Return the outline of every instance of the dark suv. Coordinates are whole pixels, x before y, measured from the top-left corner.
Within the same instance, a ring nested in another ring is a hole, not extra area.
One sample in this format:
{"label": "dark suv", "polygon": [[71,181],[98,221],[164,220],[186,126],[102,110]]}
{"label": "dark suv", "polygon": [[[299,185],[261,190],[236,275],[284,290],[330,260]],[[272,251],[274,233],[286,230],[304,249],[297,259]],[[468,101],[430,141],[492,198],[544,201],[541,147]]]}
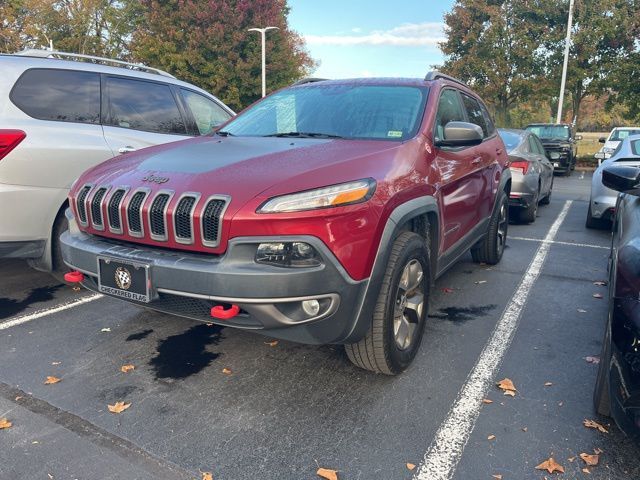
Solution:
{"label": "dark suv", "polygon": [[541,141],[544,147],[548,157],[553,164],[555,173],[563,173],[568,177],[575,168],[577,153],[577,141],[581,140],[581,136],[576,136],[572,126],[568,124],[561,124],[541,123],[539,124],[531,124],[526,127],[527,130],[537,135]]}
{"label": "dark suv", "polygon": [[61,236],[65,262],[76,271],[67,274],[68,281],[160,311],[309,344],[345,344],[348,357],[359,367],[386,374],[398,374],[410,364],[419,347],[427,316],[431,283],[470,249],[475,262],[499,263],[507,236],[510,175],[505,148],[481,99],[459,81],[433,72],[424,79],[372,79],[302,82],[274,93],[251,106],[212,135],[126,154],[85,172],[70,192],[69,231]]}

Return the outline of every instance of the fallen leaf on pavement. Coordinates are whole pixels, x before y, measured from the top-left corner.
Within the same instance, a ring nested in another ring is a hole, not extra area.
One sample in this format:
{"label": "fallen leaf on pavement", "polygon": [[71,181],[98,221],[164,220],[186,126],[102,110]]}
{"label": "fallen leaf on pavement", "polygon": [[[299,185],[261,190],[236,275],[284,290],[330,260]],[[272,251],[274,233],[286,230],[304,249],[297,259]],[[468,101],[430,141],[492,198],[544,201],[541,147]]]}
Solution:
{"label": "fallen leaf on pavement", "polygon": [[490,441],[495,439],[497,437],[494,435],[489,435],[487,438],[487,440],[491,440]]}
{"label": "fallen leaf on pavement", "polygon": [[559,464],[551,457],[537,466],[536,465],[535,469],[548,471],[548,473],[553,473],[555,472],[564,473],[564,469],[562,465]]}
{"label": "fallen leaf on pavement", "polygon": [[44,382],[45,385],[55,384],[61,381],[61,379],[57,377],[53,376],[47,376],[45,381]]}
{"label": "fallen leaf on pavement", "polygon": [[7,429],[11,427],[12,426],[12,422],[8,421],[8,419],[3,417],[1,418],[0,419],[0,429]]}
{"label": "fallen leaf on pavement", "polygon": [[561,407],[564,405],[564,401],[563,403],[562,401],[558,403],[558,406]]}
{"label": "fallen leaf on pavement", "polygon": [[598,429],[601,433],[608,433],[608,430],[603,426],[597,422],[590,420],[586,419],[583,421],[583,425],[588,428]]}
{"label": "fallen leaf on pavement", "polygon": [[571,463],[573,463],[575,461],[576,457],[574,456],[575,457],[571,457],[567,460]]}
{"label": "fallen leaf on pavement", "polygon": [[492,400],[488,399],[484,399],[483,398],[482,403],[487,404],[492,404],[493,402]]}
{"label": "fallen leaf on pavement", "polygon": [[62,362],[58,362],[60,361],[56,362],[52,362],[51,365],[54,366],[60,365]]}
{"label": "fallen leaf on pavement", "polygon": [[595,364],[599,364],[600,360],[601,359],[597,356],[588,356],[584,358],[587,363]]}
{"label": "fallen leaf on pavement", "polygon": [[546,382],[544,385],[546,387],[551,386],[554,384],[551,382]]}
{"label": "fallen leaf on pavement", "polygon": [[455,292],[454,291],[452,288],[444,287],[446,288],[442,288],[441,291],[448,294],[451,293]]}
{"label": "fallen leaf on pavement", "polygon": [[496,475],[492,475],[492,479],[493,478],[497,480],[502,480],[502,475],[498,475],[500,474]]}
{"label": "fallen leaf on pavement", "polygon": [[222,369],[222,373],[228,375],[232,374],[232,372],[228,367],[227,369],[226,367]]}
{"label": "fallen leaf on pavement", "polygon": [[605,452],[601,449],[599,448],[595,448],[597,449],[594,449],[594,453],[598,455],[602,454],[603,453]]}
{"label": "fallen leaf on pavement", "polygon": [[135,369],[135,366],[131,364],[126,364],[128,365],[123,365],[120,370],[122,371],[120,372],[127,373]]}
{"label": "fallen leaf on pavement", "polygon": [[416,467],[416,465],[411,463],[406,463],[406,466],[408,470],[414,470]]}
{"label": "fallen leaf on pavement", "polygon": [[597,454],[591,455],[586,453],[582,453],[578,456],[584,461],[587,466],[594,466],[598,465],[599,461],[599,455]]}
{"label": "fallen leaf on pavement", "polygon": [[16,396],[14,400],[15,401],[17,402],[18,401],[22,399],[24,397],[22,396]]}
{"label": "fallen leaf on pavement", "polygon": [[107,332],[105,333],[111,332],[111,329],[109,328],[103,328],[102,327],[101,332]]}
{"label": "fallen leaf on pavement", "polygon": [[603,295],[598,293],[596,293],[592,295],[594,298],[598,299],[602,299],[603,297]]}
{"label": "fallen leaf on pavement", "polygon": [[126,403],[122,401],[118,402],[117,402],[113,405],[108,405],[108,410],[112,413],[118,414],[129,408],[131,405],[131,403]]}
{"label": "fallen leaf on pavement", "polygon": [[597,281],[593,282],[594,285],[599,286],[606,286],[607,284],[607,282],[603,281]]}
{"label": "fallen leaf on pavement", "polygon": [[324,468],[318,468],[317,472],[317,475],[327,480],[338,480],[337,470],[326,469]]}
{"label": "fallen leaf on pavement", "polygon": [[488,282],[486,280],[482,280],[480,281],[476,281],[475,284],[483,284]]}
{"label": "fallen leaf on pavement", "polygon": [[202,472],[202,480],[213,480],[213,476],[211,472]]}
{"label": "fallen leaf on pavement", "polygon": [[498,388],[502,389],[504,393],[504,395],[508,395],[514,397],[517,390],[516,389],[513,383],[509,378],[506,378],[497,383]]}
{"label": "fallen leaf on pavement", "polygon": [[523,427],[522,430],[523,432],[527,432],[528,431],[528,427]]}
{"label": "fallen leaf on pavement", "polygon": [[587,310],[581,309],[577,309],[578,313],[587,313]]}
{"label": "fallen leaf on pavement", "polygon": [[584,468],[583,467],[582,472],[586,474],[590,474],[591,473],[589,469],[588,468]]}
{"label": "fallen leaf on pavement", "polygon": [[274,346],[278,345],[278,342],[279,341],[275,340],[270,342],[265,342],[265,344],[270,346],[272,347],[276,347]]}

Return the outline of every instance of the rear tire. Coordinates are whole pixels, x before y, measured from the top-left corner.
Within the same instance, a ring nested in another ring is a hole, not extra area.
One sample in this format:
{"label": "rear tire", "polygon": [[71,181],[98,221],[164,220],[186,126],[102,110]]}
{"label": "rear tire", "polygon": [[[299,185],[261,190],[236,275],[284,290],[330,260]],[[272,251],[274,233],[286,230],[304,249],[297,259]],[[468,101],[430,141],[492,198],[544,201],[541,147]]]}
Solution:
{"label": "rear tire", "polygon": [[611,414],[610,400],[609,383],[609,369],[611,344],[611,340],[609,332],[610,327],[607,325],[600,356],[600,360],[596,382],[593,396],[594,408],[598,414],[609,417]]}
{"label": "rear tire", "polygon": [[553,177],[552,175],[551,183],[548,194],[544,198],[540,200],[540,204],[542,205],[546,205],[550,204],[551,197],[552,193],[553,185]]}
{"label": "rear tire", "polygon": [[414,232],[403,232],[394,242],[382,283],[381,289],[376,303],[371,326],[365,337],[357,343],[345,345],[345,350],[350,361],[358,367],[378,373],[389,375],[397,375],[406,369],[415,357],[421,343],[428,311],[430,278],[429,261],[429,254],[423,238]]}
{"label": "rear tire", "polygon": [[62,233],[68,229],[68,222],[64,213],[65,208],[56,218],[52,231],[51,244],[52,272],[51,273],[56,280],[64,283],[64,275],[69,269],[64,263],[61,251],[59,238]]}
{"label": "rear tire", "polygon": [[495,210],[492,215],[487,233],[483,240],[476,246],[471,249],[471,253],[475,263],[484,263],[492,265],[499,263],[502,257],[506,243],[509,219],[509,211],[507,194],[502,190],[500,190]]}

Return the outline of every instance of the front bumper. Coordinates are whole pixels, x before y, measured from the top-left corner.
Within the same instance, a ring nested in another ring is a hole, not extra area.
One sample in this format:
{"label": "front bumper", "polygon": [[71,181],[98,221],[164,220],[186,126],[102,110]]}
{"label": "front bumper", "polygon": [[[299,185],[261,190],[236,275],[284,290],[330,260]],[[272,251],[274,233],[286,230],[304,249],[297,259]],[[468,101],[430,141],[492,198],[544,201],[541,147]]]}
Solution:
{"label": "front bumper", "polygon": [[[324,243],[314,237],[303,236],[281,237],[247,237],[231,239],[225,255],[212,255],[174,251],[119,242],[83,233],[78,230],[72,217],[67,212],[71,230],[61,235],[61,247],[64,260],[67,265],[86,274],[82,286],[98,292],[98,256],[149,265],[151,303],[131,302],[153,309],[201,321],[250,330],[260,331],[270,336],[309,344],[350,343],[359,339],[353,337],[369,280],[353,281]],[[257,246],[260,242],[303,241],[313,246],[323,260],[322,266],[307,268],[287,268],[258,264],[254,260]],[[219,320],[210,316],[210,309],[218,304],[226,307],[231,304],[240,307],[240,314],[228,320]],[[305,317],[301,312],[300,302],[316,298],[325,308],[315,317]]]}

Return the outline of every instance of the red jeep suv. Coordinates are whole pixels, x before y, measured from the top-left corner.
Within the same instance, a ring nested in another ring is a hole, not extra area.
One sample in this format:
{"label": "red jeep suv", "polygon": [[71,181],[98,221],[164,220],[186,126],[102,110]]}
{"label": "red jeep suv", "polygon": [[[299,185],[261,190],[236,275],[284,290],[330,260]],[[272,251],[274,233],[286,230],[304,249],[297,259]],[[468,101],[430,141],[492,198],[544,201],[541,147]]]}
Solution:
{"label": "red jeep suv", "polygon": [[153,147],[117,157],[85,172],[71,189],[67,214],[70,229],[61,236],[63,259],[72,269],[66,280],[83,284],[86,288],[164,312],[308,344],[344,344],[350,361],[363,368],[391,375],[405,370],[417,353],[426,322],[431,283],[470,248],[474,261],[495,264],[501,260],[507,235],[510,176],[506,151],[483,102],[463,83],[434,71],[422,79],[306,80],[276,92],[253,105],[209,136]]}

